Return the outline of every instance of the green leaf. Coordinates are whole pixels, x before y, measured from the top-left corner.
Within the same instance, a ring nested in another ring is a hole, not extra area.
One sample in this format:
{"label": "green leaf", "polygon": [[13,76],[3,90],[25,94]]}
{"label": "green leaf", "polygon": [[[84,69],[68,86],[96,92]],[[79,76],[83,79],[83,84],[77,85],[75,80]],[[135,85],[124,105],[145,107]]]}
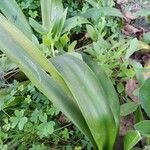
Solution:
{"label": "green leaf", "polygon": [[146,17],[150,15],[150,11],[149,8],[147,9],[142,9],[133,14],[135,17]]}
{"label": "green leaf", "polygon": [[148,32],[144,34],[143,37],[144,42],[148,43],[149,45],[150,43],[150,32]]}
{"label": "green leaf", "polygon": [[62,138],[66,139],[65,140],[69,139],[69,133],[67,128],[65,128],[62,132]]}
{"label": "green leaf", "polygon": [[[100,150],[101,149],[106,149],[110,150],[113,148],[116,136],[118,132],[118,127],[115,122],[114,117],[105,94],[103,88],[95,75],[87,65],[79,59],[68,55],[64,55],[62,56],[58,56],[53,59],[52,62],[61,74],[62,74],[63,78],[71,91],[80,109],[95,140]],[[100,134],[97,134],[98,130]]]}
{"label": "green leaf", "polygon": [[77,41],[73,41],[68,47],[68,52],[73,52],[75,48],[76,44],[77,46]]}
{"label": "green leaf", "polygon": [[64,27],[62,33],[64,33],[68,32],[72,29],[77,26],[81,26],[83,24],[90,24],[90,22],[86,19],[82,17],[78,16],[77,16],[67,19],[64,25]]}
{"label": "green leaf", "polygon": [[135,75],[135,71],[132,69],[125,68],[123,71],[127,77],[133,78]]}
{"label": "green leaf", "polygon": [[139,92],[139,99],[141,103],[141,105],[142,107],[149,117],[150,117],[150,91],[149,93],[150,85],[150,77],[149,80],[148,78],[140,89]]}
{"label": "green leaf", "polygon": [[61,18],[64,11],[63,9],[62,0],[41,0],[41,4],[42,18],[42,23],[44,28],[49,29],[53,21],[54,23]]}
{"label": "green leaf", "polygon": [[141,41],[139,41],[135,38],[131,40],[130,43],[129,49],[127,51],[125,57],[127,59],[135,52],[142,49],[149,49],[150,48],[149,45]]}
{"label": "green leaf", "polygon": [[29,12],[28,12],[31,18],[36,18],[38,16],[38,12],[36,11],[29,10]]}
{"label": "green leaf", "polygon": [[132,131],[128,131],[124,138],[124,150],[130,150],[141,140],[141,136],[139,132],[138,131],[130,130]]}
{"label": "green leaf", "polygon": [[17,117],[11,117],[10,120],[12,122],[11,127],[14,128],[16,127],[19,121]]}
{"label": "green leaf", "polygon": [[20,110],[15,110],[15,113],[16,117],[20,118],[23,117],[24,113],[24,110],[18,111]]}
{"label": "green leaf", "polygon": [[39,120],[44,123],[45,122],[47,122],[47,114],[45,112],[43,116],[42,112],[39,116]]}
{"label": "green leaf", "polygon": [[144,120],[143,111],[142,113],[141,107],[138,107],[138,110],[137,108],[135,116],[136,118],[135,117],[136,123],[137,123]]}
{"label": "green leaf", "polygon": [[98,37],[98,35],[95,30],[91,25],[86,25],[87,31],[90,37],[93,41],[97,41]]}
{"label": "green leaf", "polygon": [[47,34],[48,32],[48,30],[46,29],[36,21],[32,18],[29,18],[29,23],[33,28],[35,31],[43,35],[43,34]]}
{"label": "green leaf", "polygon": [[113,113],[114,118],[116,123],[116,128],[117,126],[119,127],[120,110],[120,106],[118,96],[116,92],[114,87],[113,86],[112,82],[108,77],[101,65],[95,61],[94,61],[87,56],[85,55],[83,55],[83,58],[84,60],[90,68],[96,75],[97,76],[101,86],[102,86],[104,91],[105,91],[107,97],[107,101],[109,102],[111,109],[111,110]]}
{"label": "green leaf", "polygon": [[117,86],[117,90],[120,94],[121,93],[124,91],[124,85],[122,83],[118,83]]}
{"label": "green leaf", "polygon": [[[112,111],[115,122],[116,128],[116,136],[114,133],[114,137],[110,136],[110,139],[112,142],[115,142],[116,137],[119,129],[120,119],[120,106],[118,97],[116,92],[111,81],[108,77],[106,73],[104,71],[101,65],[99,64],[95,61],[94,61],[85,55],[83,55],[84,60],[96,75],[97,76],[101,86],[102,86],[104,91],[107,98],[107,102],[109,103],[111,110]],[[109,128],[110,130],[112,129],[110,128]],[[109,131],[107,132],[112,132],[110,131]],[[113,140],[114,138],[114,141]]]}
{"label": "green leaf", "polygon": [[59,41],[63,47],[70,41],[69,36],[68,38],[67,34],[64,34],[64,35],[60,37],[60,41]]}
{"label": "green leaf", "polygon": [[132,41],[131,39],[130,45],[131,46],[127,49],[125,57],[127,59],[135,52],[139,50],[138,47],[139,42],[138,41],[135,37]]}
{"label": "green leaf", "polygon": [[55,36],[56,40],[60,38],[58,37],[60,37],[63,30],[66,19],[67,12],[67,8],[62,14],[62,15],[58,21],[58,19],[56,20],[52,30],[52,32]]}
{"label": "green leaf", "polygon": [[33,34],[31,29],[24,15],[18,5],[15,0],[1,0],[0,3],[0,9],[5,16],[19,29],[31,40],[32,38],[32,34]]}
{"label": "green leaf", "polygon": [[120,111],[121,116],[126,116],[136,111],[139,105],[139,104],[133,102],[130,102],[126,103],[122,105],[121,106],[121,113]]}
{"label": "green leaf", "polygon": [[24,117],[22,117],[19,122],[18,125],[19,130],[23,130],[24,126],[27,122],[28,118]]}
{"label": "green leaf", "polygon": [[145,120],[143,121],[142,121],[134,125],[134,128],[140,132],[141,134],[146,135],[150,135],[150,120]]}
{"label": "green leaf", "polygon": [[11,117],[10,120],[12,123],[11,127],[14,128],[18,125],[19,130],[22,130],[24,126],[28,119],[26,117],[22,117],[24,116],[24,110],[18,111],[20,110],[15,110],[15,113],[16,117]]}
{"label": "green leaf", "polygon": [[91,8],[87,10],[84,14],[82,14],[83,17],[88,18],[93,18],[94,19],[105,16],[110,16],[119,17],[123,18],[123,16],[119,9],[108,7],[102,7],[98,8]]}
{"label": "green leaf", "polygon": [[88,3],[94,7],[96,7],[100,4],[95,0],[86,0]]}
{"label": "green leaf", "polygon": [[46,137],[54,132],[54,130],[55,122],[51,121],[49,122],[45,122],[41,124],[38,126],[38,130],[37,134],[41,137]]}
{"label": "green leaf", "polygon": [[30,120],[35,123],[37,123],[39,115],[39,112],[36,108],[31,115],[31,116]]}

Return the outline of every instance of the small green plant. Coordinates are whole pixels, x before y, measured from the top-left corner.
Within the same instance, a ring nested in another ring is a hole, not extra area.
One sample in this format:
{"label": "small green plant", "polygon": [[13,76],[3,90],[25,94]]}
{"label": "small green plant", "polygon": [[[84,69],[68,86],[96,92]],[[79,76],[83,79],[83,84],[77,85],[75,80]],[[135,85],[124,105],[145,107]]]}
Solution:
{"label": "small green plant", "polygon": [[[11,18],[9,22],[3,15],[0,15],[0,44],[1,50],[9,56],[26,75],[36,87],[54,103],[89,139],[93,145],[94,149],[104,150],[105,149],[112,150],[114,147],[118,133],[119,123],[119,107],[118,98],[110,79],[105,74],[98,64],[93,63],[89,58],[88,65],[82,60],[70,54],[66,54],[54,57],[49,60],[46,58],[40,50],[40,46],[28,23],[24,17],[15,1],[9,1],[9,3],[2,1],[0,7],[6,18]],[[34,21],[30,22],[34,28],[45,34],[42,34],[43,39],[43,43],[48,49],[52,51],[53,56],[55,56],[54,46],[57,47],[56,43],[60,40],[61,34],[68,31],[72,28],[79,24],[88,23],[88,20],[83,20],[79,17],[70,19],[74,22],[66,21],[67,8],[64,12],[61,1],[55,1],[41,0],[42,16],[42,25],[40,25]],[[39,125],[37,135],[46,136],[54,132],[53,126],[56,125],[52,122],[48,122],[46,113],[39,117],[41,124]],[[18,125],[19,129],[23,129],[23,128],[27,121],[27,119],[24,115],[23,111],[17,111],[15,117],[10,120],[14,125]],[[13,6],[14,10],[8,10],[8,6]],[[107,94],[111,92],[111,97]],[[21,112],[18,119],[18,113]],[[55,12],[57,7],[57,13]],[[30,97],[26,98],[30,100]],[[47,131],[46,128],[50,128]],[[64,130],[64,136],[66,134]]]}
{"label": "small green plant", "polygon": [[[20,150],[28,148],[37,148],[46,149],[55,147],[58,148],[60,144],[63,150],[70,145],[70,148],[72,148],[79,145],[83,148],[85,148],[89,145],[91,145],[88,140],[84,138],[84,137],[72,123],[63,116],[61,112],[55,107],[51,103],[45,96],[41,93],[28,81],[24,83],[20,83],[15,80],[10,87],[6,89],[0,91],[0,107],[1,105],[0,112],[1,116],[0,117],[1,121],[0,142],[2,147],[7,147],[7,149],[14,149],[18,148]],[[84,144],[80,141],[77,140],[80,138],[85,141]]]}

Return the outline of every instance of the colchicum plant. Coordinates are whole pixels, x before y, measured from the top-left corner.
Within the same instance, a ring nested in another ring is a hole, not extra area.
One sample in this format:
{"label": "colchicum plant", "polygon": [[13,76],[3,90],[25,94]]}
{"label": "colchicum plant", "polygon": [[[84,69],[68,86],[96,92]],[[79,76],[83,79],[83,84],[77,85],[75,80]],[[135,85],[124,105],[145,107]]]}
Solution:
{"label": "colchicum plant", "polygon": [[[0,9],[3,14],[0,14],[0,50],[8,56],[25,74],[34,85],[67,116],[87,137],[91,142],[95,150],[112,150],[114,149],[119,129],[119,101],[114,88],[110,80],[100,66],[90,58],[88,56],[80,57],[75,52],[71,53],[65,53],[64,46],[67,42],[62,42],[64,38],[71,29],[78,25],[89,23],[88,20],[78,16],[72,18],[66,19],[67,9],[64,11],[61,0],[41,0],[42,22],[42,26],[34,20],[30,18],[30,25],[25,18],[15,0],[2,0],[0,3]],[[30,26],[31,25],[42,37],[42,43],[39,43]],[[67,47],[75,47],[75,43],[73,43]],[[50,55],[44,55],[48,51]],[[57,48],[58,53],[55,52]]]}

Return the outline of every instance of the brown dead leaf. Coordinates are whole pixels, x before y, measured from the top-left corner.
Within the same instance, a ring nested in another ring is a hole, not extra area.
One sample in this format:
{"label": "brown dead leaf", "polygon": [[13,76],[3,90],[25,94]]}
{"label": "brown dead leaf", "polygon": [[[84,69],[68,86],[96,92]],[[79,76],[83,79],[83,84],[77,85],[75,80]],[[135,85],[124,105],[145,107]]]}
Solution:
{"label": "brown dead leaf", "polygon": [[131,20],[135,20],[137,18],[129,11],[125,12],[124,14],[126,21]]}
{"label": "brown dead leaf", "polygon": [[120,136],[124,136],[127,132],[129,130],[133,129],[134,128],[135,118],[133,114],[130,114],[130,115],[123,117],[121,117],[120,126],[120,130],[119,134]]}
{"label": "brown dead leaf", "polygon": [[67,119],[65,115],[63,114],[61,114],[58,120],[59,120],[60,123],[63,124],[67,122]]}
{"label": "brown dead leaf", "polygon": [[140,33],[143,32],[142,29],[135,28],[135,27],[129,24],[127,24],[125,25],[123,30],[124,34],[129,35],[135,35]]}
{"label": "brown dead leaf", "polygon": [[127,81],[125,88],[126,93],[134,102],[138,102],[138,97],[133,94],[134,91],[138,88],[138,84],[136,80],[132,79],[131,79]]}

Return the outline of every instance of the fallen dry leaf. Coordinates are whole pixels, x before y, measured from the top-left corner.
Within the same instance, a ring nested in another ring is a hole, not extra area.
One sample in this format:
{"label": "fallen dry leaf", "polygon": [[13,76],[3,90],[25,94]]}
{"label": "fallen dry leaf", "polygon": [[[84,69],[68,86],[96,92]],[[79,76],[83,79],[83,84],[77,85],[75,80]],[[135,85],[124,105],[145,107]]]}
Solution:
{"label": "fallen dry leaf", "polygon": [[136,28],[133,26],[129,24],[126,24],[124,27],[123,32],[127,35],[136,35],[137,33],[141,33],[143,31],[140,29]]}
{"label": "fallen dry leaf", "polygon": [[128,22],[128,20],[133,20],[137,18],[138,17],[136,17],[129,11],[128,11],[124,13],[125,18]]}
{"label": "fallen dry leaf", "polygon": [[138,84],[136,80],[132,79],[131,79],[127,81],[125,88],[126,93],[131,99],[132,100],[135,102],[138,102],[138,97],[133,94],[134,91],[138,88]]}
{"label": "fallen dry leaf", "polygon": [[62,123],[66,122],[66,118],[64,114],[61,114],[58,120],[60,120],[58,121]]}
{"label": "fallen dry leaf", "polygon": [[120,136],[124,136],[127,132],[129,130],[133,129],[134,127],[135,120],[135,116],[132,114],[129,115],[124,117],[121,117],[120,126],[120,130],[119,134]]}

